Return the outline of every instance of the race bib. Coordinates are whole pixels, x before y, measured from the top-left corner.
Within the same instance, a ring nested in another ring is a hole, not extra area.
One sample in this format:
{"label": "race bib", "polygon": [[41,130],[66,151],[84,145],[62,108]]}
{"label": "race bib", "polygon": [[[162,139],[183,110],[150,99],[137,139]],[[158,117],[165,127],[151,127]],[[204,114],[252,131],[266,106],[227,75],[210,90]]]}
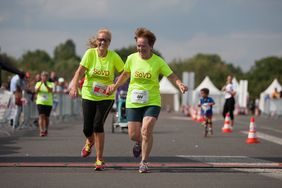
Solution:
{"label": "race bib", "polygon": [[48,99],[48,94],[42,94],[40,100],[43,101],[47,101]]}
{"label": "race bib", "polygon": [[99,96],[107,96],[106,93],[107,85],[101,84],[102,83],[93,82],[93,87],[92,85],[93,93],[94,95]]}
{"label": "race bib", "polygon": [[203,105],[202,103],[202,108],[204,112],[205,112],[211,109],[211,108],[208,103],[204,103]]}
{"label": "race bib", "polygon": [[148,102],[148,91],[140,90],[133,90],[132,93],[131,98],[131,102],[133,103],[137,103],[144,104]]}

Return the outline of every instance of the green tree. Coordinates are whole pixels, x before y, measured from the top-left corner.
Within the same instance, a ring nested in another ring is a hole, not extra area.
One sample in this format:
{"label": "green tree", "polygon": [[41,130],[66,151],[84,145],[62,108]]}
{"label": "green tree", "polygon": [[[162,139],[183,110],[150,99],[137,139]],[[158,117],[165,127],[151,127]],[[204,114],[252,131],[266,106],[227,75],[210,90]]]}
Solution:
{"label": "green tree", "polygon": [[242,78],[244,74],[243,74],[242,70],[238,67],[234,67],[232,64],[228,64],[223,61],[220,57],[219,55],[213,54],[198,54],[193,57],[188,59],[181,60],[181,59],[177,60],[173,60],[171,64],[170,65],[174,72],[180,77],[182,77],[182,73],[185,71],[190,72],[195,72],[195,86],[199,85],[202,80],[203,80],[205,76],[209,76],[215,85],[220,89],[225,83],[227,75],[231,74],[233,75],[238,79]]}
{"label": "green tree", "polygon": [[68,60],[71,59],[80,59],[76,54],[76,48],[74,42],[70,39],[69,39],[65,41],[67,42],[62,43],[55,47],[54,52],[54,59],[55,63],[62,61]]}
{"label": "green tree", "polygon": [[52,59],[47,52],[46,52],[42,50],[36,50],[34,51],[29,51],[22,55],[22,58],[19,60],[21,69],[34,73],[44,71],[42,70],[48,71],[52,70],[53,64],[54,64]]}
{"label": "green tree", "polygon": [[76,48],[74,42],[71,40],[69,39],[55,47],[54,52],[54,65],[53,69],[57,72],[58,76],[63,77],[67,80],[70,80],[72,77],[79,64],[80,60],[80,58],[76,53]]}
{"label": "green tree", "polygon": [[273,81],[276,77],[281,84],[282,82],[282,58],[272,56],[270,57],[266,57],[259,60],[255,62],[255,65],[251,67],[250,71],[247,74],[247,78],[249,81],[249,91],[251,96],[255,97],[259,97],[260,93],[265,90],[272,81]]}

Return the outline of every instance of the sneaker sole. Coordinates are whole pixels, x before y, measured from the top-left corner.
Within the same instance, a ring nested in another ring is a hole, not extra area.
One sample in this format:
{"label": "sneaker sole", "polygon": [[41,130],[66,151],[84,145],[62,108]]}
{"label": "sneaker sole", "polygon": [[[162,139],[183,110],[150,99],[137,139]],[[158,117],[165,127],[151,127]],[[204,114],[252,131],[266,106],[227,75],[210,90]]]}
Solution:
{"label": "sneaker sole", "polygon": [[95,171],[104,171],[105,169],[105,167],[95,167]]}
{"label": "sneaker sole", "polygon": [[145,173],[150,173],[150,171],[140,171],[139,169],[139,173],[142,173],[140,174]]}

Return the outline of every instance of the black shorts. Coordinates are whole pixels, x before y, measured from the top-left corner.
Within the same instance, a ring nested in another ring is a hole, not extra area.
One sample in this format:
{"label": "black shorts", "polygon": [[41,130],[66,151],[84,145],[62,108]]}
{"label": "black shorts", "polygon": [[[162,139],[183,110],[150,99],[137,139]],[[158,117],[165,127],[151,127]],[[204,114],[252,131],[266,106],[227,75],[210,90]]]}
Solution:
{"label": "black shorts", "polygon": [[162,107],[156,106],[145,106],[147,107],[135,108],[127,108],[126,111],[127,121],[140,122],[142,122],[144,117],[146,116],[155,117],[157,119],[159,115],[161,108]]}
{"label": "black shorts", "polygon": [[39,114],[40,115],[44,115],[48,117],[49,117],[52,109],[52,106],[46,105],[44,105],[38,104],[37,107]]}
{"label": "black shorts", "polygon": [[111,109],[114,102],[114,100],[113,100],[93,101],[85,99],[82,99],[82,105],[84,121],[84,126],[83,131],[86,137],[90,137],[94,132],[97,133],[103,133],[104,131],[104,123]]}

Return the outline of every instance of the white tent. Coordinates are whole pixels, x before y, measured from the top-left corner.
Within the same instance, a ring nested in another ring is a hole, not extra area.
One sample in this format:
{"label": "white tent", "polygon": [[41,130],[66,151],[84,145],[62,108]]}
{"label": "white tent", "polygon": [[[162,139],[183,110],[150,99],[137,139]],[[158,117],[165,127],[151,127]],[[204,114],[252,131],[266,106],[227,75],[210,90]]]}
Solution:
{"label": "white tent", "polygon": [[265,105],[267,105],[269,104],[266,104],[266,100],[270,98],[271,95],[275,88],[277,88],[278,91],[281,91],[282,90],[282,86],[280,84],[277,79],[274,79],[273,81],[266,90],[265,90],[260,94],[260,98],[259,107],[262,112],[265,112]]}
{"label": "white tent", "polygon": [[179,111],[180,106],[179,95],[179,90],[173,86],[173,84],[165,77],[164,76],[160,82],[160,90],[162,101],[162,108],[166,108],[165,109],[169,108],[175,111]]}
{"label": "white tent", "polygon": [[215,102],[215,105],[213,109],[214,113],[220,113],[222,110],[223,105],[224,101],[224,98],[222,92],[217,88],[215,86],[212,82],[208,76],[206,76],[204,80],[200,83],[198,87],[194,89],[193,94],[193,102],[194,106],[198,104],[200,97],[200,90],[203,88],[208,88],[209,90],[209,96],[213,98]]}

